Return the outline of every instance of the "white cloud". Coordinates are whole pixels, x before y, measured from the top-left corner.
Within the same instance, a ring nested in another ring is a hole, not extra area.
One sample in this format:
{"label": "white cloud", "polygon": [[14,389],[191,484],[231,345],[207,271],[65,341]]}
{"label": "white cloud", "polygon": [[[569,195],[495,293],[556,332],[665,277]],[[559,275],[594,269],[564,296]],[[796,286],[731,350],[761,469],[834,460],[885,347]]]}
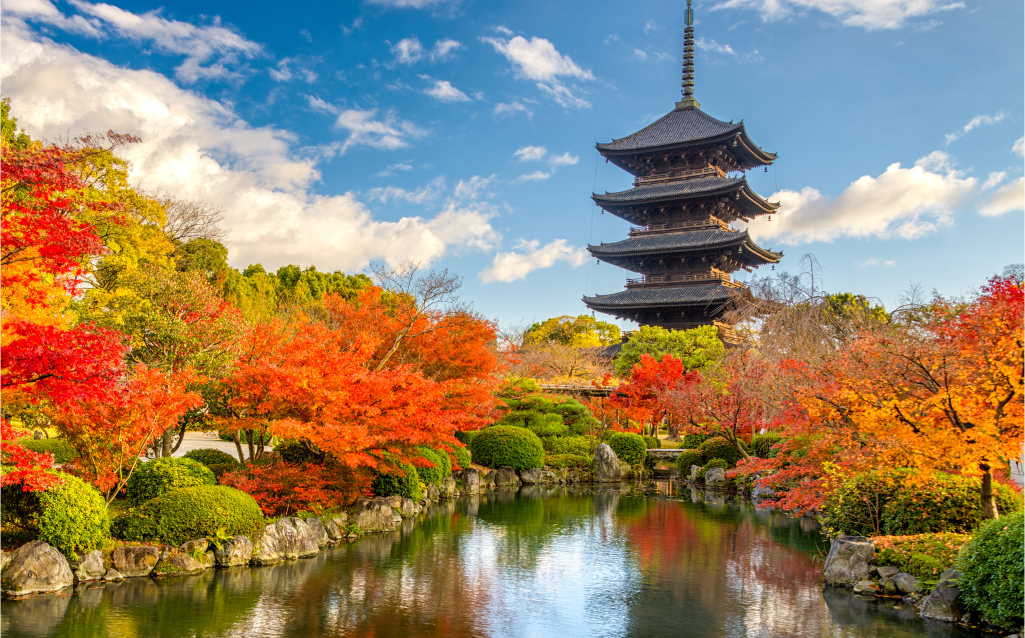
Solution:
{"label": "white cloud", "polygon": [[471,98],[461,91],[453,86],[450,82],[442,80],[436,80],[426,75],[420,75],[420,78],[426,80],[434,82],[433,86],[425,90],[424,93],[442,102],[460,102],[471,101]]}
{"label": "white cloud", "polygon": [[344,153],[353,146],[366,146],[382,149],[396,149],[408,146],[408,140],[422,137],[428,133],[411,123],[400,119],[389,111],[382,120],[377,120],[378,109],[367,110],[349,109],[339,113],[333,128],[348,130],[351,135],[336,149],[340,153]]}
{"label": "white cloud", "polygon": [[727,44],[720,44],[713,40],[702,37],[695,38],[695,45],[699,50],[714,53],[721,53],[735,56],[738,54]]}
{"label": "white cloud", "polygon": [[621,37],[617,34],[610,34],[604,39],[603,43],[607,45],[613,42],[620,41]]}
{"label": "white cloud", "polygon": [[474,200],[481,199],[483,194],[490,198],[490,194],[485,192],[494,180],[496,176],[493,174],[487,177],[475,176],[468,180],[459,180],[454,190],[453,197],[455,201],[461,202],[465,200]]}
{"label": "white cloud", "polygon": [[769,201],[778,200],[782,206],[771,223],[764,217],[755,218],[749,225],[750,233],[761,243],[779,240],[784,244],[795,245],[818,241],[829,242],[842,237],[865,238],[870,237],[915,239],[951,222],[954,210],[975,187],[978,181],[971,177],[965,178],[952,167],[950,157],[941,152],[934,152],[918,161],[914,167],[904,168],[898,163],[891,164],[879,177],[864,176],[853,182],[833,201],[812,187],[806,187],[800,191],[784,190],[771,195]]}
{"label": "white cloud", "polygon": [[528,118],[532,117],[533,111],[519,101],[514,101],[510,103],[497,103],[492,112],[496,115],[505,116],[511,116],[517,113],[526,113]]}
{"label": "white cloud", "polygon": [[896,260],[891,260],[881,261],[876,258],[871,258],[857,265],[860,268],[879,265],[881,264],[888,267],[896,267]]}
{"label": "white cloud", "polygon": [[666,53],[656,52],[653,54],[658,61],[662,61],[671,60],[675,59],[675,56]]}
{"label": "white cloud", "polygon": [[494,32],[500,33],[506,36],[511,36],[515,33],[506,27],[500,25],[492,28]]}
{"label": "white cloud", "polygon": [[1020,156],[1025,156],[1025,136],[1016,141],[1012,148],[1012,152]]}
{"label": "white cloud", "polygon": [[659,26],[654,20],[647,20],[644,27],[644,32],[647,36],[654,32],[662,29],[663,27]]}
{"label": "white cloud", "polygon": [[1001,111],[994,116],[984,115],[978,115],[973,118],[958,131],[945,135],[947,146],[972,130],[983,125],[991,125],[1000,122],[1009,116],[1009,112]]}
{"label": "white cloud", "polygon": [[[269,73],[272,79],[279,82],[285,82],[291,80],[293,76],[292,64],[296,64],[296,60],[286,57],[279,61],[277,70],[273,68],[269,69]],[[318,77],[315,72],[300,65],[295,72],[299,74],[306,82],[311,83],[315,81]]]}
{"label": "white cloud", "polygon": [[0,40],[0,80],[21,124],[32,136],[53,139],[68,133],[113,129],[140,136],[144,142],[126,147],[120,152],[132,163],[131,182],[148,191],[162,191],[224,208],[231,262],[236,267],[258,262],[271,269],[292,263],[304,266],[314,264],[324,270],[358,271],[374,259],[397,265],[408,258],[428,263],[454,251],[488,249],[500,239],[489,223],[497,211],[490,204],[470,198],[450,199],[434,216],[409,216],[393,221],[381,221],[351,193],[321,196],[312,189],[320,179],[314,149],[297,149],[294,134],[271,127],[252,127],[227,105],[183,89],[158,72],[127,69],[34,34],[20,24],[5,22]]}
{"label": "white cloud", "polygon": [[526,161],[534,161],[542,159],[547,153],[547,149],[543,146],[525,146],[514,152],[513,155],[518,158],[521,162]]}
{"label": "white cloud", "polygon": [[577,164],[579,157],[577,156],[571,156],[569,152],[563,154],[558,156],[553,156],[549,159],[549,163],[554,167],[559,166],[573,165]]}
{"label": "white cloud", "polygon": [[423,9],[429,8],[450,3],[452,0],[367,0],[369,4],[377,5],[387,8],[400,8]]}
{"label": "white cloud", "polygon": [[647,58],[647,53],[642,50],[634,49],[633,54],[634,57],[644,62]]}
{"label": "white cloud", "polygon": [[339,113],[339,109],[335,106],[316,96],[304,95],[309,105],[312,110],[326,114],[336,115]]}
{"label": "white cloud", "polygon": [[433,62],[442,61],[450,57],[452,52],[463,46],[459,42],[451,39],[438,40],[430,50],[425,49],[416,36],[401,40],[390,49],[395,58],[391,65],[398,64],[412,65],[422,60]]}
{"label": "white cloud", "polygon": [[536,171],[531,173],[522,175],[516,179],[519,181],[538,181],[545,180],[551,177],[554,173],[554,171],[548,172]]}
{"label": "white cloud", "polygon": [[99,38],[104,36],[101,23],[95,19],[91,20],[79,15],[67,17],[48,0],[5,0],[3,7],[4,18],[9,19],[13,17],[45,23],[69,32]]}
{"label": "white cloud", "polygon": [[564,77],[585,80],[595,80],[594,74],[580,67],[568,56],[564,56],[557,51],[552,43],[546,39],[535,37],[528,41],[520,35],[508,40],[501,38],[482,38],[482,41],[489,43],[513,65],[519,78],[536,81],[538,87],[561,105],[568,108],[586,108],[590,106],[589,102],[577,96],[559,80]]}
{"label": "white cloud", "polygon": [[1020,178],[995,191],[989,200],[979,207],[979,213],[984,216],[998,216],[1010,212],[1025,209],[1025,178]]}
{"label": "white cloud", "polygon": [[439,176],[421,188],[411,191],[392,186],[373,188],[368,191],[367,196],[368,201],[379,201],[386,204],[389,200],[403,200],[409,203],[421,205],[434,200],[444,191],[446,186],[444,176]]}
{"label": "white cloud", "polygon": [[785,19],[796,14],[801,15],[810,10],[818,10],[840,19],[844,25],[862,27],[868,30],[881,29],[896,29],[904,26],[908,20],[944,11],[966,7],[963,2],[943,0],[743,0],[726,0],[714,6],[712,10],[731,9],[750,9],[758,11],[765,22]]}
{"label": "white cloud", "polygon": [[587,262],[589,255],[585,249],[572,247],[565,239],[557,239],[543,246],[536,240],[520,240],[511,252],[497,252],[491,266],[478,274],[484,283],[490,283],[495,281],[510,282],[525,278],[530,272],[553,266],[558,262],[565,262],[576,268]]}
{"label": "white cloud", "polygon": [[405,163],[399,163],[388,166],[385,170],[380,171],[373,176],[378,177],[387,177],[395,175],[395,171],[410,171],[414,168],[412,165]]}
{"label": "white cloud", "polygon": [[991,172],[982,187],[984,190],[988,190],[994,187],[1003,181],[1007,176],[1007,171],[1000,171],[998,172]]}

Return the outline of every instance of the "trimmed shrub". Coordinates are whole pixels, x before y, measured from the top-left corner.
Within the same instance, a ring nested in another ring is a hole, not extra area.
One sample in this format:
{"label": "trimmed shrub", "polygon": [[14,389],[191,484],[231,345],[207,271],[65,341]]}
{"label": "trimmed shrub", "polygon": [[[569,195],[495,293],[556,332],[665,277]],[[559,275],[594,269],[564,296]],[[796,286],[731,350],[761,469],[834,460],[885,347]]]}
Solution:
{"label": "trimmed shrub", "polygon": [[456,438],[465,445],[468,449],[472,449],[472,441],[475,436],[481,431],[479,430],[473,430],[475,431],[457,432],[455,434]]}
{"label": "trimmed shrub", "polygon": [[587,455],[567,454],[549,454],[545,456],[545,463],[551,470],[558,470],[566,468],[583,469],[591,468],[592,460]]}
{"label": "trimmed shrub", "polygon": [[702,443],[712,438],[712,435],[694,434],[688,434],[683,437],[681,446],[686,449],[698,449]]}
{"label": "trimmed shrub", "polygon": [[635,469],[640,468],[647,457],[647,446],[643,437],[634,433],[614,432],[607,438],[606,442],[612,449],[620,460],[629,464]]}
{"label": "trimmed shrub", "polygon": [[447,454],[427,447],[418,447],[416,450],[420,457],[432,463],[434,466],[426,467],[417,465],[417,472],[420,479],[427,484],[440,485],[443,478],[451,474],[451,461]]}
{"label": "trimmed shrub", "polygon": [[527,428],[542,436],[582,435],[596,428],[598,424],[588,408],[575,399],[559,397],[553,398],[537,393],[517,398],[502,398],[505,405],[503,415],[494,425],[507,425]]}
{"label": "trimmed shrub", "polygon": [[59,464],[65,464],[79,457],[79,452],[73,447],[66,440],[58,438],[46,439],[33,439],[29,437],[18,440],[18,444],[29,450],[39,453],[51,453],[54,457],[54,463]]}
{"label": "trimmed shrub", "polygon": [[727,470],[731,467],[729,462],[723,459],[717,458],[713,458],[705,464],[701,471],[702,476],[711,469],[718,468],[725,470]]}
{"label": "trimmed shrub", "polygon": [[23,492],[21,484],[4,487],[0,494],[4,506],[0,510],[4,527],[13,526],[23,529],[34,537],[49,543],[65,555],[75,558],[79,552],[87,552],[102,544],[110,535],[111,524],[104,499],[94,487],[78,478],[61,472],[53,472],[62,479],[62,483],[42,492]]}
{"label": "trimmed shrub", "polygon": [[535,433],[527,429],[513,426],[495,426],[481,431],[472,441],[471,452],[475,462],[486,467],[493,468],[508,466],[517,471],[540,468],[544,461],[544,450],[540,439]]}
{"label": "trimmed shrub", "polygon": [[772,446],[781,441],[782,437],[779,434],[772,432],[762,434],[758,434],[752,437],[752,443],[751,447],[755,455],[760,458],[774,458],[776,454],[776,450],[772,450]]}
{"label": "trimmed shrub", "polygon": [[734,467],[738,460],[742,459],[742,454],[733,443],[722,437],[712,437],[701,443],[698,448],[706,460],[715,459],[721,459],[727,462],[730,468]]}
{"label": "trimmed shrub", "polygon": [[642,436],[645,442],[647,449],[659,449],[661,446],[661,442],[657,437],[651,436]]}
{"label": "trimmed shrub", "polygon": [[469,468],[472,462],[472,458],[469,449],[455,445],[450,445],[452,451],[447,454],[450,460],[452,468],[466,469]]}
{"label": "trimmed shrub", "polygon": [[971,537],[965,534],[940,533],[902,536],[883,536],[873,537],[877,550],[876,556],[878,565],[894,566],[921,579],[935,581],[941,572],[953,566],[958,553]]}
{"label": "trimmed shrub", "polygon": [[307,462],[318,462],[322,460],[322,455],[314,454],[304,442],[292,440],[283,440],[274,447],[273,451],[280,455],[281,459],[288,463],[299,464]]}
{"label": "trimmed shrub", "polygon": [[677,476],[684,476],[689,475],[692,465],[702,466],[704,462],[702,454],[696,450],[684,450],[676,459]]}
{"label": "trimmed shrub", "polygon": [[375,472],[375,477],[372,484],[372,490],[376,496],[388,496],[397,495],[418,501],[423,498],[424,494],[417,468],[411,464],[401,464],[400,466],[389,470]]}
{"label": "trimmed shrub", "polygon": [[1023,574],[1025,570],[1025,554],[1022,549],[1025,542],[1025,518],[1022,512],[985,522],[970,542],[963,547],[955,562],[962,575],[958,582],[962,598],[969,608],[979,611],[983,619],[992,624],[1012,630],[1020,629],[1023,624],[1023,607],[1022,602],[1025,597]]}
{"label": "trimmed shrub", "polygon": [[257,502],[248,494],[230,487],[218,485],[199,485],[169,492],[148,501],[139,507],[131,508],[116,518],[113,524],[115,535],[127,541],[160,541],[167,544],[178,545],[190,540],[215,535],[221,527],[227,535],[250,535],[264,525],[264,516]]}
{"label": "trimmed shrub", "polygon": [[553,454],[567,454],[587,456],[591,456],[591,442],[587,437],[581,436],[572,436],[568,437],[549,437],[542,440],[543,446],[546,452]]}
{"label": "trimmed shrub", "polygon": [[237,459],[233,456],[222,451],[214,449],[196,449],[186,453],[184,457],[198,462],[204,465],[212,471],[218,482],[225,473],[236,470],[239,466]]}
{"label": "trimmed shrub", "polygon": [[200,462],[187,458],[162,457],[141,464],[130,476],[125,487],[127,497],[135,503],[141,503],[175,490],[202,485],[215,485],[217,481],[212,471]]}

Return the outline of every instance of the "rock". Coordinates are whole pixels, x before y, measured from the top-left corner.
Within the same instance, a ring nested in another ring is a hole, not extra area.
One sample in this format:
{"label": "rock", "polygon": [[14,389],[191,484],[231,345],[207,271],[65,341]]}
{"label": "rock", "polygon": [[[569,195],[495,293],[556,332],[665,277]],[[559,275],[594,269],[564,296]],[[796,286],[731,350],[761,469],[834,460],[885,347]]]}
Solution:
{"label": "rock", "polygon": [[321,520],[315,517],[307,517],[305,522],[310,530],[312,538],[318,547],[322,548],[326,546],[330,540],[325,527]]}
{"label": "rock", "polygon": [[721,468],[713,468],[704,473],[704,481],[706,489],[717,490],[726,490],[729,484],[725,475],[725,471]]}
{"label": "rock", "polygon": [[383,497],[387,503],[393,510],[398,510],[401,506],[403,496],[398,495],[390,495],[392,496]]}
{"label": "rock", "polygon": [[850,587],[859,582],[867,579],[869,575],[869,566],[868,561],[875,553],[875,545],[865,537],[850,536],[836,539],[832,541],[830,550],[827,556],[823,574],[824,580],[829,585]]}
{"label": "rock", "polygon": [[279,520],[273,524],[277,531],[282,557],[289,560],[293,560],[315,556],[319,552],[319,547],[312,531],[305,521],[297,517],[286,517]]}
{"label": "rock", "polygon": [[574,484],[580,481],[579,475],[577,470],[572,468],[567,470],[564,479],[567,484]]}
{"label": "rock", "polygon": [[252,546],[251,563],[255,565],[270,565],[280,562],[283,558],[279,546],[276,528],[274,524],[270,524],[263,529],[256,532],[253,537]]}
{"label": "rock", "polygon": [[622,479],[627,479],[633,477],[634,471],[633,467],[628,463],[624,461],[620,460],[619,462],[620,470],[620,475]]}
{"label": "rock", "polygon": [[899,592],[906,594],[912,594],[918,591],[920,587],[919,579],[910,574],[901,572],[891,577]]}
{"label": "rock", "polygon": [[878,588],[874,582],[869,580],[863,580],[856,583],[853,588],[854,593],[866,593],[875,594],[878,590]]}
{"label": "rock", "polygon": [[71,568],[66,558],[56,549],[43,541],[35,540],[25,544],[12,552],[9,560],[0,577],[0,586],[4,595],[14,597],[38,593],[58,591],[73,584],[74,578]]}
{"label": "rock", "polygon": [[696,482],[702,478],[700,473],[702,466],[692,465],[687,480],[691,482]]}
{"label": "rock", "polygon": [[378,497],[371,499],[358,499],[352,517],[352,521],[356,528],[365,533],[392,531],[396,529],[401,525],[402,519],[400,515],[394,511],[384,499]]}
{"label": "rock", "polygon": [[120,572],[113,568],[108,568],[103,576],[103,581],[119,582],[125,579],[124,575],[120,573]]}
{"label": "rock", "polygon": [[463,494],[478,494],[482,486],[480,472],[474,468],[470,467],[459,471],[453,474],[456,481],[457,487]]}
{"label": "rock", "polygon": [[410,498],[403,498],[398,511],[401,517],[406,518],[410,518],[415,516],[420,513],[421,507]]}
{"label": "rock", "polygon": [[960,573],[954,569],[948,569],[941,574],[939,582],[927,598],[923,601],[920,613],[923,618],[947,622],[957,622],[964,615],[965,611],[958,599],[961,591],[950,581],[955,581],[960,577]]}
{"label": "rock", "polygon": [[152,575],[162,578],[165,577],[181,577],[199,573],[205,570],[206,566],[194,557],[176,548],[163,556],[153,568]]}
{"label": "rock", "polygon": [[220,548],[214,551],[216,564],[221,567],[226,567],[248,565],[254,556],[254,548],[253,543],[247,536],[237,535],[232,538],[222,542]]}
{"label": "rock", "polygon": [[521,482],[525,485],[536,485],[542,483],[543,479],[543,471],[539,467],[520,471],[519,477]]}
{"label": "rock", "polygon": [[878,575],[882,578],[891,578],[900,572],[899,568],[892,566],[881,566],[877,568]]}
{"label": "rock", "polygon": [[148,546],[127,546],[114,549],[112,556],[112,566],[126,578],[148,576],[158,561],[160,553],[158,547]]}
{"label": "rock", "polygon": [[7,566],[10,561],[11,552],[0,550],[0,573]]}
{"label": "rock", "polygon": [[495,472],[494,481],[495,488],[501,488],[518,487],[521,483],[520,478],[512,468],[508,467],[502,467]]}
{"label": "rock", "polygon": [[102,552],[99,550],[95,550],[84,555],[77,561],[70,561],[69,565],[73,573],[75,582],[95,581],[102,578],[105,571],[103,563]]}
{"label": "rock", "polygon": [[45,434],[41,429],[37,429],[33,431],[32,440],[42,440],[46,438]]}
{"label": "rock", "polygon": [[756,486],[752,490],[751,495],[751,499],[757,501],[769,497],[775,496],[775,492],[771,489],[767,487]]}
{"label": "rock", "polygon": [[621,473],[619,460],[612,448],[604,443],[600,443],[597,448],[594,457],[594,478],[595,482],[613,482],[621,480]]}
{"label": "rock", "polygon": [[496,472],[493,470],[487,470],[480,474],[480,483],[482,489],[490,489],[495,487],[495,478]]}
{"label": "rock", "polygon": [[439,487],[440,493],[440,498],[445,499],[449,499],[454,498],[460,494],[457,488],[455,479],[451,476],[444,477]]}
{"label": "rock", "polygon": [[348,515],[343,512],[339,513],[326,515],[321,519],[328,537],[331,542],[337,542],[344,539],[346,534],[345,528],[347,524]]}
{"label": "rock", "polygon": [[549,484],[556,484],[564,482],[564,481],[560,475],[551,470],[542,470],[542,483]]}
{"label": "rock", "polygon": [[879,584],[880,589],[887,595],[896,595],[898,591],[897,587],[892,578],[888,577],[884,577],[880,579]]}
{"label": "rock", "polygon": [[437,502],[440,498],[440,491],[438,487],[432,484],[427,487],[427,491],[426,498],[433,502]]}

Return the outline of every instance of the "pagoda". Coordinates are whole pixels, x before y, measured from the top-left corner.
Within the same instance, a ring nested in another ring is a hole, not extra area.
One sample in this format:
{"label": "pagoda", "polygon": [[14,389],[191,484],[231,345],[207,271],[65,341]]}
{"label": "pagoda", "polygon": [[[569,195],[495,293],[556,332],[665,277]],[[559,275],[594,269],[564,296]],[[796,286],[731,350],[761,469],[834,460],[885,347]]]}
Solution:
{"label": "pagoda", "polygon": [[582,298],[589,309],[644,324],[682,330],[715,323],[725,339],[732,331],[721,317],[739,297],[749,295],[744,285],[731,279],[731,273],[777,262],[784,255],[757,246],[745,231],[735,227],[760,215],[771,215],[779,206],[753,193],[743,173],[747,170],[771,164],[777,157],[754,144],[742,123],[723,122],[704,113],[693,95],[693,12],[688,1],[684,44],[682,98],[673,111],[636,133],[595,147],[607,160],[636,177],[631,190],[591,195],[600,208],[633,224],[627,240],[587,247],[593,257],[641,275],[627,280],[626,291]]}

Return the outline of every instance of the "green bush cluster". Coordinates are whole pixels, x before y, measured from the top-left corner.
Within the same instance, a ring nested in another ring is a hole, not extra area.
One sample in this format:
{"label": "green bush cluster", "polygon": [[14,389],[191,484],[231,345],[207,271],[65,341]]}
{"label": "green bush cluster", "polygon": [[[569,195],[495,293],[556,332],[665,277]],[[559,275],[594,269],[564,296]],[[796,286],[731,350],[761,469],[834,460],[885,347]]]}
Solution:
{"label": "green bush cluster", "polygon": [[4,527],[12,526],[24,530],[32,536],[48,543],[64,554],[73,558],[80,552],[87,552],[102,544],[110,535],[111,524],[104,499],[94,487],[78,478],[55,470],[54,475],[61,477],[61,483],[42,492],[24,492],[20,485],[11,485],[0,490],[0,499],[3,503],[1,519]]}
{"label": "green bush cluster", "polygon": [[372,490],[376,496],[390,496],[397,495],[417,501],[421,500],[424,495],[421,480],[417,468],[411,464],[401,464],[396,468],[383,471],[375,471],[375,477],[372,483]]}
{"label": "green bush cluster", "polygon": [[695,449],[699,448],[701,444],[714,437],[712,435],[696,434],[688,434],[683,437],[681,445],[684,449]]}
{"label": "green bush cluster", "polygon": [[275,445],[273,451],[279,455],[286,462],[294,464],[300,464],[308,462],[321,460],[310,449],[303,441],[289,440],[284,440]]}
{"label": "green bush cluster", "polygon": [[692,466],[702,466],[704,462],[703,456],[700,451],[687,449],[680,453],[677,457],[675,462],[678,476],[685,476],[689,475]]}
{"label": "green bush cluster", "polygon": [[128,499],[137,504],[144,502],[175,490],[201,485],[215,485],[217,481],[212,471],[200,462],[187,458],[162,457],[141,464],[132,474],[126,483],[125,488]]}
{"label": "green bush cluster", "polygon": [[935,581],[941,572],[953,566],[959,551],[970,539],[970,535],[950,533],[933,533],[901,536],[878,536],[873,538],[877,548],[876,558],[879,566],[894,566],[921,579]]}
{"label": "green bush cluster", "polygon": [[720,458],[713,458],[705,464],[701,471],[702,476],[711,469],[718,468],[725,470],[730,469],[730,465],[728,461]]}
{"label": "green bush cluster", "polygon": [[646,436],[642,436],[645,442],[647,449],[659,449],[661,446],[661,442],[657,437],[644,435]]}
{"label": "green bush cluster", "polygon": [[755,455],[760,458],[774,458],[777,452],[772,450],[772,446],[783,440],[779,434],[772,432],[762,434],[758,434],[753,437],[751,447]]}
{"label": "green bush cluster", "polygon": [[620,461],[628,463],[635,469],[639,469],[647,458],[647,446],[643,437],[635,433],[619,432],[614,432],[606,438],[606,442],[616,454]]}
{"label": "green bush cluster", "polygon": [[570,468],[577,469],[586,469],[591,467],[592,461],[587,455],[567,454],[547,454],[544,462],[551,470],[557,470]]}
{"label": "green bush cluster", "polygon": [[23,438],[17,442],[28,450],[39,453],[51,453],[54,457],[54,463],[59,464],[65,464],[79,457],[78,451],[65,440],[60,438],[42,439]]}
{"label": "green bush cluster", "polygon": [[440,485],[443,479],[451,474],[451,460],[447,453],[426,447],[418,447],[416,450],[419,456],[433,464],[433,466],[427,467],[417,466],[417,472],[421,480],[427,484]]}
{"label": "green bush cluster", "polygon": [[529,395],[521,398],[504,398],[504,413],[495,425],[507,425],[529,429],[539,436],[557,436],[582,435],[595,429],[598,424],[588,408],[575,399],[554,399],[541,395]]}
{"label": "green bush cluster", "polygon": [[461,442],[469,449],[471,448],[471,444],[473,439],[481,430],[474,430],[472,431],[457,431],[455,434],[456,438]]}
{"label": "green bush cluster", "polygon": [[547,437],[542,440],[543,447],[546,452],[553,454],[567,454],[591,456],[591,441],[588,437],[582,436],[572,436],[570,437]]}
{"label": "green bush cluster", "polygon": [[728,468],[732,468],[743,456],[733,443],[722,437],[712,437],[701,443],[698,448],[705,460],[721,459],[727,462]]}
{"label": "green bush cluster", "polygon": [[227,535],[250,535],[264,524],[264,516],[258,504],[250,495],[231,487],[216,485],[200,485],[169,492],[148,501],[139,507],[130,508],[115,519],[113,527],[116,536],[127,541],[160,541],[167,544],[179,545],[187,541],[217,534],[220,529]]}
{"label": "green bush cluster", "polygon": [[[827,531],[859,535],[885,534],[890,535],[910,535],[942,532],[971,533],[984,521],[980,498],[981,483],[978,478],[937,473],[921,484],[911,483],[911,470],[898,469],[886,472],[876,471],[859,474],[844,481],[826,500],[821,510],[820,520]],[[1004,514],[1020,511],[1022,507],[1022,497],[1008,487],[996,484],[994,490],[999,511]]]}
{"label": "green bush cluster", "polygon": [[475,462],[485,467],[496,468],[508,466],[518,471],[542,467],[544,460],[544,451],[540,438],[531,430],[514,426],[499,425],[481,431],[472,441],[471,453]]}
{"label": "green bush cluster", "polygon": [[468,448],[455,445],[451,445],[451,452],[448,453],[452,467],[455,468],[457,466],[461,469],[465,469],[469,468],[472,462],[471,454]]}
{"label": "green bush cluster", "polygon": [[955,563],[961,574],[958,584],[963,599],[969,608],[979,611],[983,619],[992,624],[1012,630],[1020,629],[1023,625],[1023,601],[1025,597],[1025,551],[1025,517],[1019,512],[1014,514],[987,521],[969,543],[963,547]]}
{"label": "green bush cluster", "polygon": [[184,457],[198,462],[207,467],[214,475],[217,480],[227,472],[233,471],[239,467],[239,464],[235,457],[222,451],[214,449],[195,449],[186,453]]}

